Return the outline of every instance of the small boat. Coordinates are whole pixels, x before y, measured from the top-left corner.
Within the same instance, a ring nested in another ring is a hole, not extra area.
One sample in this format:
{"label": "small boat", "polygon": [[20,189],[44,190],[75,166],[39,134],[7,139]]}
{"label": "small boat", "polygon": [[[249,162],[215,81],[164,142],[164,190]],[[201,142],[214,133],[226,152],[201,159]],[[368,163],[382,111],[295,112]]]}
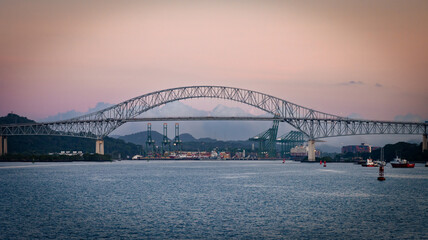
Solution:
{"label": "small boat", "polygon": [[359,159],[357,160],[353,163],[361,165],[365,163],[367,161],[363,159]]}
{"label": "small boat", "polygon": [[370,158],[368,158],[363,164],[362,162],[362,166],[365,167],[377,167],[378,165],[377,163],[373,162],[374,161]]}
{"label": "small boat", "polygon": [[390,162],[393,168],[414,168],[415,164],[413,163],[408,162],[406,159],[402,159],[398,157],[397,157],[392,161]]}

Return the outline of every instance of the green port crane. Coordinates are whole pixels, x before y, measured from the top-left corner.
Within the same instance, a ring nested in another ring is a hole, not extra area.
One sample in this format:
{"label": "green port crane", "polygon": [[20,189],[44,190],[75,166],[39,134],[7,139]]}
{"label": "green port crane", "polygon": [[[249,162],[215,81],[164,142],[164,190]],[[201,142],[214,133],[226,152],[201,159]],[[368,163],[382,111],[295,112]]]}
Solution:
{"label": "green port crane", "polygon": [[182,145],[182,141],[180,140],[179,133],[179,123],[175,123],[175,136],[173,140],[173,145],[174,145],[176,150],[181,151]]}
{"label": "green port crane", "polygon": [[155,142],[152,138],[151,131],[151,123],[147,123],[147,132],[146,149],[148,154],[149,152],[149,148],[152,147],[152,152],[154,152],[155,148]]}
{"label": "green port crane", "polygon": [[306,135],[299,131],[291,131],[288,133],[283,135],[277,139],[277,142],[281,144],[281,153],[282,157],[285,157],[290,151],[293,147],[301,145],[307,141],[308,141],[308,137]]}
{"label": "green port crane", "polygon": [[259,142],[259,153],[261,157],[264,154],[268,154],[269,157],[273,157],[276,156],[276,140],[278,129],[279,121],[275,120],[273,123],[272,127],[265,131],[249,139],[250,141],[254,141]]}
{"label": "green port crane", "polygon": [[167,123],[164,123],[163,126],[163,134],[162,149],[162,153],[164,153],[168,145],[168,149],[170,152],[171,148],[171,144],[170,146],[171,141],[170,140],[167,136]]}

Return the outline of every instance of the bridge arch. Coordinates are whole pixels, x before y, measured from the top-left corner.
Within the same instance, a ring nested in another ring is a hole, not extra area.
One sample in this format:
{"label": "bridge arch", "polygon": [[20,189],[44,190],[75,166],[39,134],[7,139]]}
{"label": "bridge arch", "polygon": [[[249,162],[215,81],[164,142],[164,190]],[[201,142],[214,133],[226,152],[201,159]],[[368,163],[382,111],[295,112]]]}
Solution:
{"label": "bridge arch", "polygon": [[[188,99],[201,98],[213,98],[229,100],[249,105],[271,114],[275,117],[287,122],[294,127],[311,137],[311,133],[301,128],[298,121],[300,119],[327,119],[342,120],[347,118],[325,113],[304,107],[270,95],[255,91],[239,88],[220,86],[189,86],[167,89],[145,94],[128,100],[100,111],[71,119],[71,121],[97,121],[111,119],[120,119],[124,120],[135,117],[143,113],[152,109],[171,102]],[[107,135],[125,122],[118,121],[117,124],[111,125],[102,135]]]}
{"label": "bridge arch", "polygon": [[145,94],[128,100],[100,111],[67,120],[47,123],[15,124],[1,126],[0,136],[21,135],[49,135],[70,136],[101,139],[123,124],[131,120],[137,116],[153,108],[175,101],[197,98],[213,98],[231,100],[252,106],[271,114],[280,121],[286,122],[312,139],[340,136],[377,134],[419,134],[424,136],[424,145],[426,147],[427,123],[360,120],[347,118],[325,113],[304,107],[270,95],[255,91],[238,88],[219,86],[191,86],[187,87],[172,88]]}

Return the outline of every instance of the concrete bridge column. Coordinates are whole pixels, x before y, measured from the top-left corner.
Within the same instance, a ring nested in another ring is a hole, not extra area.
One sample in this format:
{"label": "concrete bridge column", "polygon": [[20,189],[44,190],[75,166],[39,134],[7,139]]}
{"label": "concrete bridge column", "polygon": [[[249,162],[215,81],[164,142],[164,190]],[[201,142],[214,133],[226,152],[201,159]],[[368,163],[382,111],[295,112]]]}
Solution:
{"label": "concrete bridge column", "polygon": [[7,142],[7,138],[5,135],[3,138],[3,154],[7,155],[6,154],[8,153]]}
{"label": "concrete bridge column", "polygon": [[97,139],[96,142],[96,153],[102,155],[104,155],[104,141],[101,139]]}
{"label": "concrete bridge column", "polygon": [[308,143],[308,161],[315,161],[315,140],[309,140]]}
{"label": "concrete bridge column", "polygon": [[423,134],[422,149],[422,151],[428,151],[427,135],[428,134]]}
{"label": "concrete bridge column", "polygon": [[0,156],[3,155],[3,136],[0,136]]}
{"label": "concrete bridge column", "polygon": [[0,136],[0,155],[6,155],[8,153],[7,148],[7,137],[5,136]]}

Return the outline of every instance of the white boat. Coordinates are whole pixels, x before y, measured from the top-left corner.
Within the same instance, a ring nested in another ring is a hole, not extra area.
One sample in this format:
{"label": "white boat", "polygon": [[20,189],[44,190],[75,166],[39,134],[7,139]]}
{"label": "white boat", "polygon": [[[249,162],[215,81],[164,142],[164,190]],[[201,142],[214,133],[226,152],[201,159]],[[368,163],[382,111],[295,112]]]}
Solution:
{"label": "white boat", "polygon": [[374,161],[370,158],[369,158],[365,161],[367,162],[362,163],[362,166],[365,167],[376,167],[378,166],[377,163],[373,162]]}

